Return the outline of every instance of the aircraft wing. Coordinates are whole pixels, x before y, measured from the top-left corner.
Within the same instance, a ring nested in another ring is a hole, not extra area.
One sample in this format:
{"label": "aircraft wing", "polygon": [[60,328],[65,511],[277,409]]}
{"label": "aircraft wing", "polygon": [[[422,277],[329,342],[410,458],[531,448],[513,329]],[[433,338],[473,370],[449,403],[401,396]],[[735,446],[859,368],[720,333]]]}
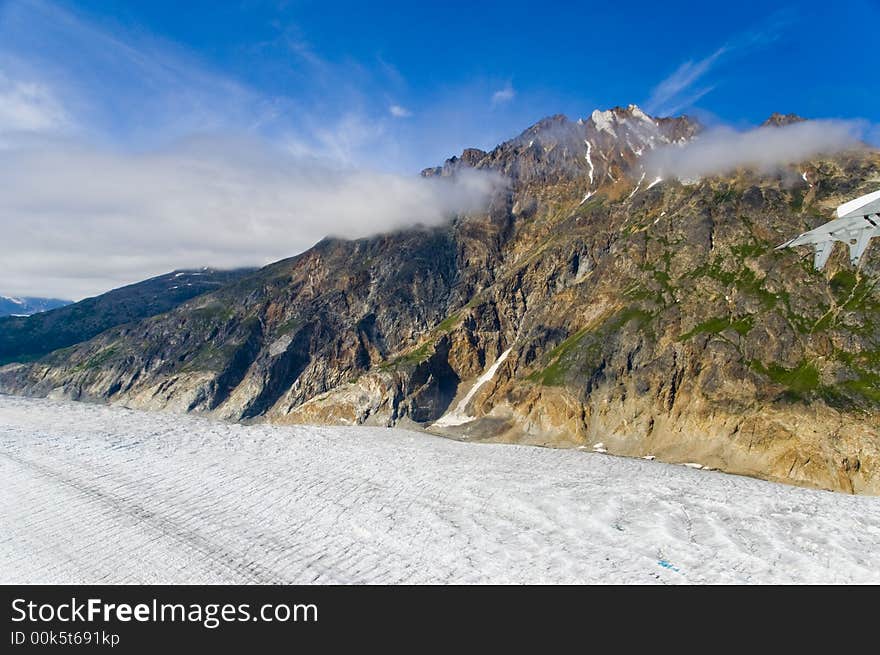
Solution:
{"label": "aircraft wing", "polygon": [[851,263],[857,267],[872,237],[880,236],[880,190],[859,197],[839,206],[835,213],[837,218],[814,229],[799,235],[780,245],[777,249],[807,245],[814,245],[814,267],[820,271],[827,262],[836,240],[845,243],[849,247]]}
{"label": "aircraft wing", "polygon": [[849,245],[851,262],[854,266],[858,265],[864,252],[866,249],[870,240],[874,236],[880,236],[880,231],[876,227],[872,229],[863,228],[854,239],[851,239]]}
{"label": "aircraft wing", "polygon": [[[872,237],[880,235],[880,216],[857,214],[835,219],[814,229],[799,235],[780,245],[777,249],[807,245],[815,246],[814,266],[819,270],[823,268],[829,257],[835,241],[843,242],[849,246],[851,263],[858,264]],[[880,205],[880,196],[878,196],[878,205]]]}
{"label": "aircraft wing", "polygon": [[830,240],[843,241],[848,241],[851,233],[857,232],[864,226],[872,227],[876,226],[866,222],[862,216],[847,218],[838,218],[807,232],[802,233],[777,247],[778,249],[803,245],[813,245]]}
{"label": "aircraft wing", "polygon": [[867,194],[843,204],[837,208],[836,214],[839,219],[868,216],[880,213],[880,191]]}
{"label": "aircraft wing", "polygon": [[828,240],[815,244],[814,261],[814,267],[818,270],[822,270],[827,262],[833,250],[834,241],[830,240]]}

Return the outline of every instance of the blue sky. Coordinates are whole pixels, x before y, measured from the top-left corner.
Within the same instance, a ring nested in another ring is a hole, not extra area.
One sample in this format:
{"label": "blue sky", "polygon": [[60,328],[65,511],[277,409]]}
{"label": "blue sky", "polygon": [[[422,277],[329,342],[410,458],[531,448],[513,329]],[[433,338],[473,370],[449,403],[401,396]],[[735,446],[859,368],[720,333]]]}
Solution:
{"label": "blue sky", "polygon": [[0,55],[49,85],[85,128],[123,144],[147,146],[190,132],[215,129],[255,131],[333,156],[398,172],[417,171],[471,145],[489,147],[551,113],[585,116],[594,109],[633,102],[659,113],[693,112],[704,119],[742,126],[759,122],[773,111],[796,112],[811,117],[861,118],[880,123],[876,94],[880,52],[864,27],[880,24],[880,4],[869,1],[772,3],[530,2],[362,3],[297,1],[185,2],[32,1],[6,0],[0,13]]}
{"label": "blue sky", "polygon": [[766,3],[519,2],[369,3],[241,0],[221,1],[0,0],[0,230],[7,246],[0,261],[0,293],[78,298],[179,267],[258,265],[298,253],[329,233],[354,238],[418,223],[435,224],[474,207],[499,182],[486,176],[443,184],[418,179],[417,172],[471,146],[488,149],[550,114],[585,117],[595,109],[636,103],[655,115],[691,113],[708,125],[743,133],[775,111],[849,121],[836,127],[878,144],[880,113],[876,98],[880,53],[869,30],[880,23],[877,1]]}

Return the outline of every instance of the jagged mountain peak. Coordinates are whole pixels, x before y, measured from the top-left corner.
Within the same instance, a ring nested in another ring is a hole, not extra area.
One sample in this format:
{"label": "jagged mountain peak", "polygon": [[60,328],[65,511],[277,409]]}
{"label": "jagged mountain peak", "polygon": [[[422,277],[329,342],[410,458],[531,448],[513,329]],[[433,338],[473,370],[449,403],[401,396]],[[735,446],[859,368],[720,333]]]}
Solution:
{"label": "jagged mountain peak", "polygon": [[488,152],[473,148],[466,149],[460,156],[451,157],[443,165],[423,170],[422,176],[451,176],[462,168],[493,169],[523,184],[557,182],[564,180],[587,180],[585,193],[594,192],[599,186],[617,183],[635,171],[638,178],[639,160],[648,151],[667,144],[687,142],[701,130],[700,124],[689,116],[671,117],[653,117],[634,104],[592,111],[589,117],[573,121],[563,114],[556,114],[541,119],[516,136]]}
{"label": "jagged mountain peak", "polygon": [[783,114],[775,111],[770,117],[762,123],[761,127],[781,127],[801,122],[808,120],[794,113]]}
{"label": "jagged mountain peak", "polygon": [[527,129],[524,133],[535,132],[555,126],[559,125],[563,125],[570,122],[569,118],[565,115],[560,113],[549,116],[543,118]]}
{"label": "jagged mountain peak", "polygon": [[685,142],[694,136],[701,128],[700,124],[689,116],[669,117],[654,117],[643,111],[638,105],[630,104],[626,108],[618,106],[608,110],[594,110],[588,119],[579,121],[593,137],[598,138],[602,135],[622,142],[636,152],[666,143]]}
{"label": "jagged mountain peak", "polygon": [[630,104],[625,108],[620,106],[616,106],[608,110],[603,110],[597,109],[592,112],[588,121],[598,130],[613,133],[613,127],[618,124],[626,122],[631,119],[635,119],[649,125],[657,125],[656,119],[650,116],[634,104]]}

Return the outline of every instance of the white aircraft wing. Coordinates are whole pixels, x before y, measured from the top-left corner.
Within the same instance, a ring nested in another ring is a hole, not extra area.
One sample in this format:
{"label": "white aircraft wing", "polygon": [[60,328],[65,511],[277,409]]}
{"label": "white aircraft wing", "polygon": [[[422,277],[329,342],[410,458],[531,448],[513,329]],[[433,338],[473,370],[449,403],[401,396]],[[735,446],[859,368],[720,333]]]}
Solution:
{"label": "white aircraft wing", "polygon": [[843,204],[837,208],[836,212],[837,218],[842,218],[868,216],[880,212],[880,190],[860,197]]}
{"label": "white aircraft wing", "polygon": [[833,249],[834,241],[828,240],[815,244],[814,263],[814,267],[818,270],[822,270],[827,262]]}
{"label": "white aircraft wing", "polygon": [[851,264],[858,266],[871,238],[880,234],[880,190],[843,204],[836,210],[837,218],[814,229],[799,235],[780,245],[777,249],[807,245],[813,245],[815,249],[814,265],[820,271],[825,265],[833,249],[834,241],[845,243],[849,247]]}
{"label": "white aircraft wing", "polygon": [[850,258],[852,265],[857,266],[859,263],[863,254],[867,247],[870,240],[873,236],[880,236],[880,231],[876,229],[862,229],[855,239],[851,239],[849,244],[850,254]]}

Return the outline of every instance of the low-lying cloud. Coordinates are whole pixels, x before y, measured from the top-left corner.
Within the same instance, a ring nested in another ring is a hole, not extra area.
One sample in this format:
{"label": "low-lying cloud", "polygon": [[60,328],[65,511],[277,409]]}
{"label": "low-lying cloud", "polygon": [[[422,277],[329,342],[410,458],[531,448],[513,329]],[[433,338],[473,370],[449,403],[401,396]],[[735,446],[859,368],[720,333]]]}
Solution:
{"label": "low-lying cloud", "polygon": [[724,127],[708,130],[686,145],[672,145],[659,148],[646,156],[646,167],[651,174],[666,178],[690,179],[729,172],[741,167],[751,168],[766,172],[822,154],[833,154],[858,145],[866,127],[858,121],[812,120],[779,127],[762,127],[743,132]]}
{"label": "low-lying cloud", "polygon": [[497,175],[470,170],[454,178],[428,178],[337,168],[327,162],[289,155],[259,140],[213,136],[186,141],[164,150],[137,154],[107,151],[70,142],[47,141],[0,149],[0,234],[4,234],[0,272],[3,293],[58,296],[77,298],[177,268],[203,266],[230,267],[262,264],[298,253],[327,235],[356,238],[419,224],[438,225],[456,215],[480,210],[504,181]]}

